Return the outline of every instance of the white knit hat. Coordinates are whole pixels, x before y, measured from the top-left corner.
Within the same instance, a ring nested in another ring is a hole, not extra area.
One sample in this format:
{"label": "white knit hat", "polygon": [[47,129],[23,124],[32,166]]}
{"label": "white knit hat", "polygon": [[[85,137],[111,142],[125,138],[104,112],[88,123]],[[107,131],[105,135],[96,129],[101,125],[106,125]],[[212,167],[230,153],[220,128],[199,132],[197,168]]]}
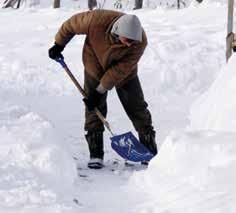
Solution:
{"label": "white knit hat", "polygon": [[135,15],[126,14],[122,16],[113,24],[113,26],[111,32],[117,35],[121,36],[134,40],[142,42],[142,27],[140,22],[137,16]]}

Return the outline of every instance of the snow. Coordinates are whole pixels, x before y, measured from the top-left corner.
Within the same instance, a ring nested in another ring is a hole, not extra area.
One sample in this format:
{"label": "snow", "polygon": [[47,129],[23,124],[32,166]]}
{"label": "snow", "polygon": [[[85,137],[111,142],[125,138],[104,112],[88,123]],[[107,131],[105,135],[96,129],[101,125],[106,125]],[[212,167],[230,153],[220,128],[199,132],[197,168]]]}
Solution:
{"label": "snow", "polygon": [[0,116],[1,120],[0,129],[1,142],[0,163],[1,167],[0,168],[0,206],[6,209],[16,207],[20,211],[25,205],[35,211],[42,206],[49,204],[57,206],[64,210],[64,208],[59,201],[65,192],[69,193],[69,194],[73,192],[72,186],[76,173],[75,168],[72,167],[73,161],[65,150],[64,150],[64,144],[58,145],[59,140],[50,123],[39,115],[21,106],[15,105],[6,105],[1,107]]}
{"label": "snow", "polygon": [[[0,25],[4,27],[0,34],[0,161],[0,212],[19,213],[47,212],[70,213],[78,212],[95,213],[101,212],[176,213],[182,212],[191,213],[234,213],[236,209],[234,201],[236,197],[235,177],[236,156],[235,107],[235,85],[234,68],[236,64],[236,59],[233,55],[228,64],[225,63],[225,46],[227,6],[219,1],[207,1],[200,5],[191,4],[190,8],[179,10],[173,10],[161,8],[127,12],[138,15],[147,33],[149,45],[139,65],[139,75],[157,133],[159,153],[151,162],[147,170],[139,165],[125,167],[124,161],[111,150],[109,132],[105,132],[105,168],[99,171],[89,170],[86,166],[89,155],[83,129],[84,117],[84,106],[76,88],[58,64],[48,58],[47,51],[54,41],[54,36],[63,21],[78,11],[74,6],[55,10],[50,9],[45,1],[41,8],[28,8],[17,10],[6,9],[0,11]],[[109,107],[108,118],[113,130],[119,134],[131,131],[136,134],[134,129],[123,110],[113,89],[108,96]],[[65,60],[79,82],[83,83],[83,67],[81,58],[84,36],[76,36],[64,50]]]}
{"label": "snow", "polygon": [[236,198],[235,189],[236,191],[235,181],[236,175],[234,171],[236,164],[236,158],[235,133],[231,133],[208,131],[173,131],[165,140],[159,154],[159,158],[151,162],[147,171],[138,174],[134,174],[130,180],[130,186],[135,185],[137,191],[137,187],[141,195],[143,191],[147,192],[146,198],[149,198],[138,207],[139,212],[172,212],[179,213],[184,211],[189,213],[196,212],[207,212],[219,213],[228,212],[232,213],[236,211],[234,201]]}
{"label": "snow", "polygon": [[191,120],[191,124],[190,128],[196,129],[200,129],[220,131],[224,131],[235,132],[236,126],[236,119],[235,108],[236,104],[235,99],[235,84],[236,80],[235,76],[234,69],[236,65],[236,59],[234,55],[228,63],[221,71],[217,76],[216,80],[214,82],[211,86],[209,90],[204,93],[201,97],[196,100],[192,107],[190,116]]}

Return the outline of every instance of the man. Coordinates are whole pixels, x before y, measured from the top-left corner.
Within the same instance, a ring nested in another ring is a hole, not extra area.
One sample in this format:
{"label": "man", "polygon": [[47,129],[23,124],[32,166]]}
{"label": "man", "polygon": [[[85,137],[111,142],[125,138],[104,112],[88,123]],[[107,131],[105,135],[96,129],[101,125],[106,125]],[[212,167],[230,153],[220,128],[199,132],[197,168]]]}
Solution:
{"label": "man", "polygon": [[76,35],[85,34],[86,37],[83,49],[83,61],[85,69],[84,76],[84,89],[88,97],[84,101],[86,106],[85,115],[85,130],[87,133],[85,136],[88,144],[90,155],[90,161],[87,163],[89,168],[97,169],[103,167],[103,159],[104,155],[103,146],[103,135],[104,127],[102,123],[95,113],[93,108],[97,107],[106,118],[107,106],[106,100],[108,91],[115,87],[118,96],[127,114],[139,135],[140,142],[144,144],[153,154],[157,154],[157,149],[155,139],[155,132],[152,125],[151,115],[147,107],[137,73],[138,63],[144,51],[147,44],[147,39],[145,33],[137,16],[125,14],[120,12],[105,10],[95,10],[76,14],[63,23],[55,38],[55,45],[49,49],[49,57],[53,59],[63,57],[61,53],[69,41]]}

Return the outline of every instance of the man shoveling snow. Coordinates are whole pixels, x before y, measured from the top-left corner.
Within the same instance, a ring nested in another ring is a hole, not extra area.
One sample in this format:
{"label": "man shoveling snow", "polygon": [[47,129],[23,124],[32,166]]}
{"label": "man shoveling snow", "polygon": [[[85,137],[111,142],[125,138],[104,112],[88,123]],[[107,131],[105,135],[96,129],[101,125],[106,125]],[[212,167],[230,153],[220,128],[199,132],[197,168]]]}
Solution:
{"label": "man shoveling snow", "polygon": [[152,123],[151,115],[147,107],[137,73],[138,69],[138,63],[146,47],[147,43],[146,35],[137,16],[125,14],[120,12],[107,10],[95,10],[76,14],[63,23],[55,38],[55,45],[49,49],[49,57],[53,59],[63,58],[61,53],[69,41],[76,35],[86,34],[86,37],[83,50],[83,61],[85,69],[84,74],[84,88],[87,98],[83,99],[86,106],[85,115],[85,130],[87,133],[85,136],[88,144],[90,155],[90,160],[88,163],[88,168],[102,168],[104,155],[103,146],[103,137],[104,125],[93,110],[97,107],[104,117],[106,117],[107,111],[107,105],[106,100],[108,91],[115,87],[119,98],[128,116],[132,122],[135,128],[138,133],[140,142],[148,148],[153,155],[157,155],[157,148],[155,140],[155,132]]}

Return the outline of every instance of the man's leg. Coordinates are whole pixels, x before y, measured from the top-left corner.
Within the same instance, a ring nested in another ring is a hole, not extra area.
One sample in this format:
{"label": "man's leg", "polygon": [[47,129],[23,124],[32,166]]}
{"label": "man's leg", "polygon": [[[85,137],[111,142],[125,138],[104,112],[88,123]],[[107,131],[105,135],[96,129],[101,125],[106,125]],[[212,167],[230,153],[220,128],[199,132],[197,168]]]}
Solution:
{"label": "man's leg", "polygon": [[[103,124],[94,111],[90,111],[89,112],[87,108],[85,108],[85,131],[87,131],[87,133],[85,137],[88,143],[88,146],[90,154],[90,160],[88,164],[88,167],[97,169],[102,167],[103,165],[103,159],[104,155],[103,146],[103,134],[104,128]],[[99,82],[94,79],[91,77],[85,72],[84,83],[84,88],[85,92],[87,95],[98,86]],[[102,98],[101,102],[98,107],[103,116],[106,117],[107,111],[107,106],[106,101],[107,93],[105,93]]]}
{"label": "man's leg", "polygon": [[153,128],[152,123],[151,115],[148,109],[148,104],[145,102],[143,93],[140,82],[138,76],[137,76],[124,84],[121,88],[117,88],[117,93],[122,104],[128,116],[132,122],[135,128],[139,135],[140,142],[146,146],[153,154],[157,154],[157,148],[155,140],[155,132]]}

